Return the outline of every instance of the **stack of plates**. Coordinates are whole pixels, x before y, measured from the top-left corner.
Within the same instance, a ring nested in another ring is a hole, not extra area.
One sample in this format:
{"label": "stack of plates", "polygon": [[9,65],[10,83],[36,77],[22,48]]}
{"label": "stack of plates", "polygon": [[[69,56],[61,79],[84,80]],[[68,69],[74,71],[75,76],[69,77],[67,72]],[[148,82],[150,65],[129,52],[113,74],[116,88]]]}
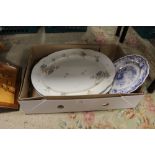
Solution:
{"label": "stack of plates", "polygon": [[88,49],[68,49],[53,53],[41,59],[34,67],[32,71],[31,78],[32,83],[36,91],[40,94],[44,96],[61,96],[78,95],[103,94],[110,92],[111,93],[128,93],[133,91],[137,89],[144,82],[146,78],[149,73],[149,66],[147,61],[142,56],[132,55],[121,58],[113,64],[112,62],[107,56],[100,52]]}
{"label": "stack of plates", "polygon": [[64,50],[53,53],[42,59],[35,65],[32,71],[31,77],[32,83],[34,87],[38,92],[40,94],[46,96],[58,96],[63,95],[61,96],[76,95],[84,95],[93,94],[106,93],[109,91],[109,87],[112,83],[115,75],[115,68],[113,64],[109,58],[105,55],[96,51],[95,51],[88,49],[66,49],[68,50]]}

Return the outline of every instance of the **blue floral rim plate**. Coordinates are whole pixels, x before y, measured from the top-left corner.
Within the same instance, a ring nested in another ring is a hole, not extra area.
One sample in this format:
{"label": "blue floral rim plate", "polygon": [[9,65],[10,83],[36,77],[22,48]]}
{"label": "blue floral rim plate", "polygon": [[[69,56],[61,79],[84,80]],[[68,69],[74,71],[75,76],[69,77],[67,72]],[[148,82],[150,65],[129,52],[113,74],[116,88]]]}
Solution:
{"label": "blue floral rim plate", "polygon": [[111,94],[119,93],[120,94],[129,93],[133,92],[141,86],[145,81],[149,73],[149,64],[147,60],[143,57],[139,55],[128,55],[119,59],[114,62],[114,65],[116,69],[116,74],[113,83],[112,88],[110,91]]}

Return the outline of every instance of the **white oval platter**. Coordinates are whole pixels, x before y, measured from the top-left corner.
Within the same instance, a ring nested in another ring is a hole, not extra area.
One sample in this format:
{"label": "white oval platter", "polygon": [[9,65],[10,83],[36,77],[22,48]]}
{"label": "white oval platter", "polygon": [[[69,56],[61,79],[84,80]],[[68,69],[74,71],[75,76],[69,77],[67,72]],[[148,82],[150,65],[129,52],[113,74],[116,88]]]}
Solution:
{"label": "white oval platter", "polygon": [[98,94],[104,91],[113,81],[115,74],[115,68],[113,64],[109,58],[107,56],[100,52],[88,49],[68,49],[60,51],[51,54],[41,59],[33,68],[31,75],[31,80],[34,87],[41,95],[48,96],[60,96],[81,95]]}

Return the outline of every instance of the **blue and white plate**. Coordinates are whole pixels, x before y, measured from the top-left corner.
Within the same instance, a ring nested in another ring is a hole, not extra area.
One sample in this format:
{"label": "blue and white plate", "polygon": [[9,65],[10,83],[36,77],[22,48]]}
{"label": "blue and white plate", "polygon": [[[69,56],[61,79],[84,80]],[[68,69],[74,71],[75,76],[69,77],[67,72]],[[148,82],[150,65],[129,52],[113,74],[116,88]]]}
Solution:
{"label": "blue and white plate", "polygon": [[112,88],[110,91],[111,94],[119,93],[121,94],[126,93],[130,93],[134,91],[143,84],[147,77],[149,73],[149,65],[147,60],[143,57],[139,55],[128,55],[126,56],[121,58],[117,60],[114,64],[116,69],[116,73],[113,84]]}

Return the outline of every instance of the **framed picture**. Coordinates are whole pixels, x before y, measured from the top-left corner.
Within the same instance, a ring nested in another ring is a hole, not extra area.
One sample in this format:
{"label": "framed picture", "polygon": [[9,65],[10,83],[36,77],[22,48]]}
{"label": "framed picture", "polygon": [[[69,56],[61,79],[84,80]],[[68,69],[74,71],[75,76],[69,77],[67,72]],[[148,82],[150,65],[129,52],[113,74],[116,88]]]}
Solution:
{"label": "framed picture", "polygon": [[20,82],[20,68],[16,66],[8,64],[9,63],[4,63],[0,62],[0,108],[18,109],[19,108],[18,99],[19,90]]}

